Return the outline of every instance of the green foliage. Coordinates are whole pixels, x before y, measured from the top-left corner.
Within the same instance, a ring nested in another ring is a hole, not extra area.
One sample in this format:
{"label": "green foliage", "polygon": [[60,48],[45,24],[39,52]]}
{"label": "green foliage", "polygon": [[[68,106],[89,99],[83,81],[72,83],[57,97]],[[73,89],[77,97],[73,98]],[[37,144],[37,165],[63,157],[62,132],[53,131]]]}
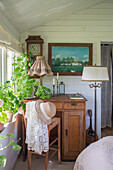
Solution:
{"label": "green foliage", "polygon": [[11,133],[10,133],[6,135],[10,137],[12,138],[16,136],[15,135]]}
{"label": "green foliage", "polygon": [[[3,110],[8,111],[13,111],[13,115],[14,114],[18,111],[18,109],[21,105],[18,100],[17,96],[14,94],[13,87],[11,85],[10,81],[7,81],[5,84],[0,86],[0,98],[3,102],[3,104],[0,108],[0,112],[5,111]],[[0,119],[1,121],[1,117]],[[3,115],[2,116],[3,118]]]}
{"label": "green foliage", "polygon": [[3,124],[8,123],[9,118],[8,120],[7,115],[5,112],[1,112],[0,118],[0,122]]}
{"label": "green foliage", "polygon": [[39,86],[39,82],[35,81],[37,82],[34,82],[34,87],[35,87]]}
{"label": "green foliage", "polygon": [[[20,57],[15,58],[17,57],[15,57],[13,58],[15,62],[13,65],[14,67],[17,66],[14,70],[11,80],[12,80],[12,85],[15,85],[15,93],[18,97],[19,102],[22,102],[24,99],[25,98],[29,95],[32,95],[34,87],[34,84],[36,80],[34,79],[30,79],[30,77],[27,73],[28,66],[27,64],[27,60],[28,54],[23,54],[20,59]],[[24,109],[24,106],[23,107]]]}
{"label": "green foliage", "polygon": [[[3,150],[8,148],[9,147],[10,147],[15,151],[22,149],[20,148],[22,147],[16,144],[20,139],[20,137],[18,141],[13,140],[12,138],[16,136],[15,135],[11,133],[6,135],[10,138],[10,141],[8,145],[4,147],[1,147],[0,150]],[[5,167],[7,159],[5,156],[6,155],[0,155],[0,166],[1,168]],[[0,136],[0,140],[7,140],[7,137],[3,136]],[[1,143],[2,143],[2,142],[1,141]]]}
{"label": "green foliage", "polygon": [[5,167],[7,159],[5,156],[6,155],[0,155],[0,166],[1,168]]}
{"label": "green foliage", "polygon": [[35,94],[37,96],[42,99],[46,99],[45,98],[49,99],[51,97],[51,93],[52,94],[50,89],[46,87],[42,86],[39,86]]}
{"label": "green foliage", "polygon": [[5,139],[7,139],[7,137],[3,136],[0,135],[0,140]]}
{"label": "green foliage", "polygon": [[35,86],[39,85],[39,82],[35,82],[37,81],[34,79],[30,79],[29,75],[27,73],[27,67],[28,69],[27,60],[27,54],[24,54],[20,57],[13,57],[14,63],[11,65],[14,67],[14,71],[11,78],[11,81],[7,81],[6,83],[2,85],[1,83],[0,88],[0,98],[3,102],[2,106],[0,106],[0,113],[1,111],[0,122],[3,123],[7,123],[8,121],[8,119],[6,115],[3,111],[13,111],[13,115],[14,114],[18,112],[18,108],[22,106],[22,109],[25,110],[25,105],[22,101],[29,95],[32,95],[34,87]]}
{"label": "green foliage", "polygon": [[14,144],[13,144],[12,148],[15,152],[16,151],[21,149],[21,146]]}

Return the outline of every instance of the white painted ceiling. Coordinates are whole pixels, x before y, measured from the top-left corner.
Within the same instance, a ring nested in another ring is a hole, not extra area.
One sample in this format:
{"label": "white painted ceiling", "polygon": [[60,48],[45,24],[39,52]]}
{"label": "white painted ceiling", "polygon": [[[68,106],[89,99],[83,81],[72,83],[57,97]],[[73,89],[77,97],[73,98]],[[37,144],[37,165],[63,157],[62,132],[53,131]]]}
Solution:
{"label": "white painted ceiling", "polygon": [[15,28],[19,33],[21,33],[25,31],[28,31],[47,22],[51,21],[61,16],[62,16],[80,11],[94,6],[94,5],[102,3],[106,1],[107,2],[113,1],[113,0],[0,0],[0,12],[2,15],[0,16],[4,16]]}

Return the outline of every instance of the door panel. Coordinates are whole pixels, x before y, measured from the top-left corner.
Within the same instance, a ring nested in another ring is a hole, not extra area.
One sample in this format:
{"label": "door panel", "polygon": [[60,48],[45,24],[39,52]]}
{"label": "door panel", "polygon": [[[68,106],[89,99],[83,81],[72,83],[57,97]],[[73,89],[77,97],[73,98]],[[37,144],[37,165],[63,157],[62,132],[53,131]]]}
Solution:
{"label": "door panel", "polygon": [[63,150],[63,157],[70,157],[72,160],[72,156],[74,158],[76,158],[80,152],[83,148],[83,141],[82,143],[84,137],[82,131],[83,133],[83,123],[84,123],[83,119],[83,115],[84,111],[82,110],[76,110],[74,111],[65,111],[63,115],[63,131],[62,135],[63,145],[62,144]]}

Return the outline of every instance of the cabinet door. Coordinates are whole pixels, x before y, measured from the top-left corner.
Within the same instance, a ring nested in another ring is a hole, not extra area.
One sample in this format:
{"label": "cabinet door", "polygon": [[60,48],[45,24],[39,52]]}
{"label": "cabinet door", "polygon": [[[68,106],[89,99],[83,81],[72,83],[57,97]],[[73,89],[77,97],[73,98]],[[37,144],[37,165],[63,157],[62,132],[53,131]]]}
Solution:
{"label": "cabinet door", "polygon": [[84,129],[83,131],[84,123],[84,119],[83,121],[84,114],[84,110],[77,110],[73,111],[65,111],[63,115],[63,121],[62,119],[63,123],[62,136],[62,152],[63,150],[62,156],[63,160],[75,160],[79,153],[83,150],[84,146],[84,133],[83,135]]}

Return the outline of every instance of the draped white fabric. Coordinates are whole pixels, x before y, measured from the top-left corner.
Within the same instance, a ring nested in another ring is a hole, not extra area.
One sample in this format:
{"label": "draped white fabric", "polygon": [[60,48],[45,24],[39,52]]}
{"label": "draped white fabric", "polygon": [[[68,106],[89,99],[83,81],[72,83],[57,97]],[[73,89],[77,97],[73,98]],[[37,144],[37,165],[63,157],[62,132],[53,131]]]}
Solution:
{"label": "draped white fabric", "polygon": [[46,124],[39,119],[37,115],[38,114],[35,109],[35,101],[31,101],[33,102],[28,102],[26,105],[26,113],[25,117],[27,118],[27,123],[26,138],[26,142],[28,145],[28,149],[36,152],[37,153],[41,154],[43,151],[46,152],[49,150],[49,146],[48,133],[48,128],[47,124]]}
{"label": "draped white fabric", "polygon": [[107,136],[109,137],[105,137],[96,142],[93,143],[81,152],[77,159],[75,163],[74,169],[72,170],[113,170],[113,136]]}

